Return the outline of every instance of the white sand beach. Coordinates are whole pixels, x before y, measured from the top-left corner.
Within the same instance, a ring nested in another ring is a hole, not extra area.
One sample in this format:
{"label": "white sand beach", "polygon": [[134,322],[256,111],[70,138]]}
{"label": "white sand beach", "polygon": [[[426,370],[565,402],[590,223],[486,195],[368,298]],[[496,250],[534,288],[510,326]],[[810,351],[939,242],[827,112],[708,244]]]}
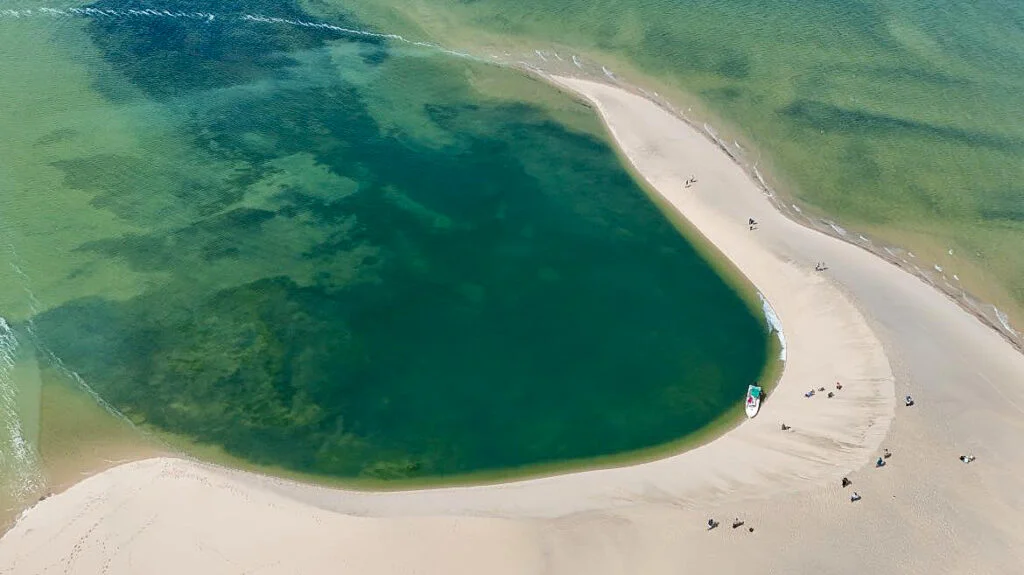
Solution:
{"label": "white sand beach", "polygon": [[[797,573],[1021,573],[1024,569],[1024,495],[1019,486],[1024,467],[1024,358],[995,332],[915,277],[856,247],[798,225],[780,214],[741,168],[698,131],[646,99],[616,87],[577,79],[551,78],[594,104],[635,170],[757,287],[775,309],[786,333],[787,363],[781,380],[757,416],[704,446],[657,462],[495,485],[370,494],[311,486],[169,457],[125,464],[83,481],[33,507],[0,541],[0,573],[348,573],[359,574],[556,573],[560,574]],[[885,447],[894,454],[881,469],[872,464]],[[805,397],[806,390],[821,387],[836,394]],[[912,393],[917,405],[905,407],[900,398]],[[957,459],[968,452],[978,457],[968,465]],[[748,230],[748,217],[759,221],[758,230]],[[828,271],[814,271],[818,261],[828,262]],[[734,517],[744,521],[743,528],[731,528]],[[708,517],[722,524],[709,532]],[[840,487],[844,475],[854,484]],[[854,490],[863,500],[850,502]]]}

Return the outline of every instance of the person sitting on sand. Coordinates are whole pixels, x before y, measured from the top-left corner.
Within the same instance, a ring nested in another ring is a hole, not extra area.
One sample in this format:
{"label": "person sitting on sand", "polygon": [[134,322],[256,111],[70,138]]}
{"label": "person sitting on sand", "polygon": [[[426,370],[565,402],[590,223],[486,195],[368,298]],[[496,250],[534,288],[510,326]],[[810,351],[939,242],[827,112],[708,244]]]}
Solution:
{"label": "person sitting on sand", "polygon": [[847,487],[853,483],[846,477],[843,477],[841,483],[843,488]]}
{"label": "person sitting on sand", "polygon": [[836,383],[836,389],[838,390],[842,390],[842,385],[838,380]]}
{"label": "person sitting on sand", "polygon": [[884,448],[883,458],[887,459],[891,457],[891,452],[886,448],[885,450]]}
{"label": "person sitting on sand", "polygon": [[828,398],[833,398],[834,396],[834,392],[829,391],[827,395]]}
{"label": "person sitting on sand", "polygon": [[850,498],[851,502],[856,502],[860,500],[861,496],[856,492],[854,492],[851,496]]}
{"label": "person sitting on sand", "polygon": [[961,454],[960,459],[964,464],[969,463],[975,460],[975,456],[971,455],[962,455]]}
{"label": "person sitting on sand", "polygon": [[787,431],[791,429],[791,426],[789,426],[784,423],[782,423],[781,426],[781,430],[783,431]]}
{"label": "person sitting on sand", "polygon": [[732,528],[735,529],[744,525],[744,522],[742,521],[738,518],[736,518],[732,524]]}
{"label": "person sitting on sand", "polygon": [[907,407],[912,406],[914,405],[914,401],[912,397],[908,394],[905,398],[905,404]]}
{"label": "person sitting on sand", "polygon": [[708,524],[708,530],[712,530],[718,526],[718,522],[716,522],[713,518],[709,518],[708,521],[707,526]]}
{"label": "person sitting on sand", "polygon": [[885,462],[882,457],[879,457],[876,462],[876,467],[878,467],[879,468],[884,466],[885,464]]}

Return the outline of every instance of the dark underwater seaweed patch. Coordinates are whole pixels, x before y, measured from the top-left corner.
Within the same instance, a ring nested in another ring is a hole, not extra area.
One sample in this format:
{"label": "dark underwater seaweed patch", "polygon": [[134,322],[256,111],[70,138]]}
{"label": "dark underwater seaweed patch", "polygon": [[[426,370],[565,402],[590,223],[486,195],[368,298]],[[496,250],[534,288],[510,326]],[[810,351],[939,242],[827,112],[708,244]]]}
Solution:
{"label": "dark underwater seaweed patch", "polygon": [[799,99],[782,109],[780,113],[792,120],[811,127],[832,132],[862,134],[911,134],[944,140],[950,140],[969,145],[986,147],[1010,153],[1024,151],[1024,141],[1014,138],[983,132],[966,130],[883,114],[845,108],[813,100]]}
{"label": "dark underwater seaweed patch", "polygon": [[[275,76],[295,62],[288,53],[323,46],[326,41],[342,39],[378,48],[367,52],[366,57],[377,64],[387,57],[382,40],[374,37],[348,36],[333,30],[243,21],[242,16],[250,14],[294,20],[312,21],[316,19],[303,12],[295,0],[165,0],[127,5],[117,0],[99,0],[89,6],[98,9],[148,9],[172,12],[205,12],[220,15],[212,21],[181,18],[159,17],[92,18],[87,27],[93,41],[110,64],[151,97],[177,96],[193,91],[243,84]],[[360,28],[353,19],[331,22],[339,27]]]}

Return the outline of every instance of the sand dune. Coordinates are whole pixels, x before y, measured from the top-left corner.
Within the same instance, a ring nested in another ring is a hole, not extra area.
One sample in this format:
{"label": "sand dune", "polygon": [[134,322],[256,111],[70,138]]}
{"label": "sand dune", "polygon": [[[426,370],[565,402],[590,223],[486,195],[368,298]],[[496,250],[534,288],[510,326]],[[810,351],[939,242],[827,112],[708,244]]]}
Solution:
{"label": "sand dune", "polygon": [[[785,374],[759,416],[703,447],[653,463],[499,485],[392,493],[362,493],[308,486],[178,459],[155,459],[123,465],[85,481],[35,507],[0,542],[0,573],[241,573],[683,573],[687,572],[820,573],[1020,573],[1024,564],[1024,522],[1016,521],[1024,505],[1018,488],[1024,453],[1016,443],[1024,431],[1024,358],[989,328],[910,275],[853,246],[799,226],[778,213],[739,167],[694,129],[647,100],[620,89],[583,80],[556,78],[556,82],[593,102],[636,170],[755,284],[778,312],[788,342]],[[835,398],[802,396],[810,387],[832,387],[837,379],[845,385]],[[869,465],[884,446],[894,452],[884,469]],[[893,398],[913,392],[918,404],[908,409]],[[956,456],[971,451],[979,458],[968,466]],[[704,522],[713,516],[723,524],[709,533]],[[749,216],[761,222],[756,232],[746,228]],[[735,516],[746,521],[742,530],[729,527]],[[814,262],[825,260],[829,271],[814,272]],[[855,504],[848,499],[854,488],[864,497]],[[696,186],[683,187],[690,174],[699,177]],[[838,484],[845,474],[854,481],[849,489]]]}

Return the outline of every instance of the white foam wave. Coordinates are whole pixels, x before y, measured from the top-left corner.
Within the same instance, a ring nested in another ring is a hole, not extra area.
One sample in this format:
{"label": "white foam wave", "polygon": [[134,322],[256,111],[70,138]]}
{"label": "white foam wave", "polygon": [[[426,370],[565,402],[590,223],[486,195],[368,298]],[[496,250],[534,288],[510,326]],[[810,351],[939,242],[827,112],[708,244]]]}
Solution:
{"label": "white foam wave", "polygon": [[761,185],[763,189],[768,189],[768,185],[764,179],[756,166],[753,167],[753,172],[756,178]]}
{"label": "white foam wave", "polygon": [[0,423],[3,427],[0,436],[0,479],[4,484],[0,486],[0,490],[5,496],[10,495],[16,500],[23,499],[39,490],[42,482],[37,455],[25,437],[22,420],[19,416],[16,383],[12,375],[16,363],[19,344],[17,337],[5,319],[0,316]]}
{"label": "white foam wave", "polygon": [[786,342],[781,322],[772,306],[762,294],[758,291],[758,296],[761,302],[769,334],[776,333],[780,344],[779,360],[785,362],[787,355],[787,349]]}
{"label": "white foam wave", "polygon": [[482,59],[467,53],[456,51],[434,43],[408,39],[400,35],[339,26],[325,22],[301,20],[253,14],[217,14],[206,12],[173,12],[166,10],[142,9],[129,9],[119,10],[84,7],[71,7],[69,8],[43,8],[19,10],[8,9],[0,10],[0,17],[10,17],[19,18],[37,15],[60,16],[74,16],[94,18],[173,18],[197,20],[206,23],[212,22],[217,19],[230,21],[235,20],[253,23],[285,25],[332,31],[352,36],[384,39],[438,51],[457,57],[483,61]]}
{"label": "white foam wave", "polygon": [[843,228],[831,221],[824,222],[837,233],[843,236],[847,235],[847,231]]}
{"label": "white foam wave", "polygon": [[1006,330],[1015,337],[1020,337],[1021,334],[1014,329],[1010,323],[1008,316],[1004,312],[993,306],[994,312],[997,318],[1000,323],[1004,328]]}

